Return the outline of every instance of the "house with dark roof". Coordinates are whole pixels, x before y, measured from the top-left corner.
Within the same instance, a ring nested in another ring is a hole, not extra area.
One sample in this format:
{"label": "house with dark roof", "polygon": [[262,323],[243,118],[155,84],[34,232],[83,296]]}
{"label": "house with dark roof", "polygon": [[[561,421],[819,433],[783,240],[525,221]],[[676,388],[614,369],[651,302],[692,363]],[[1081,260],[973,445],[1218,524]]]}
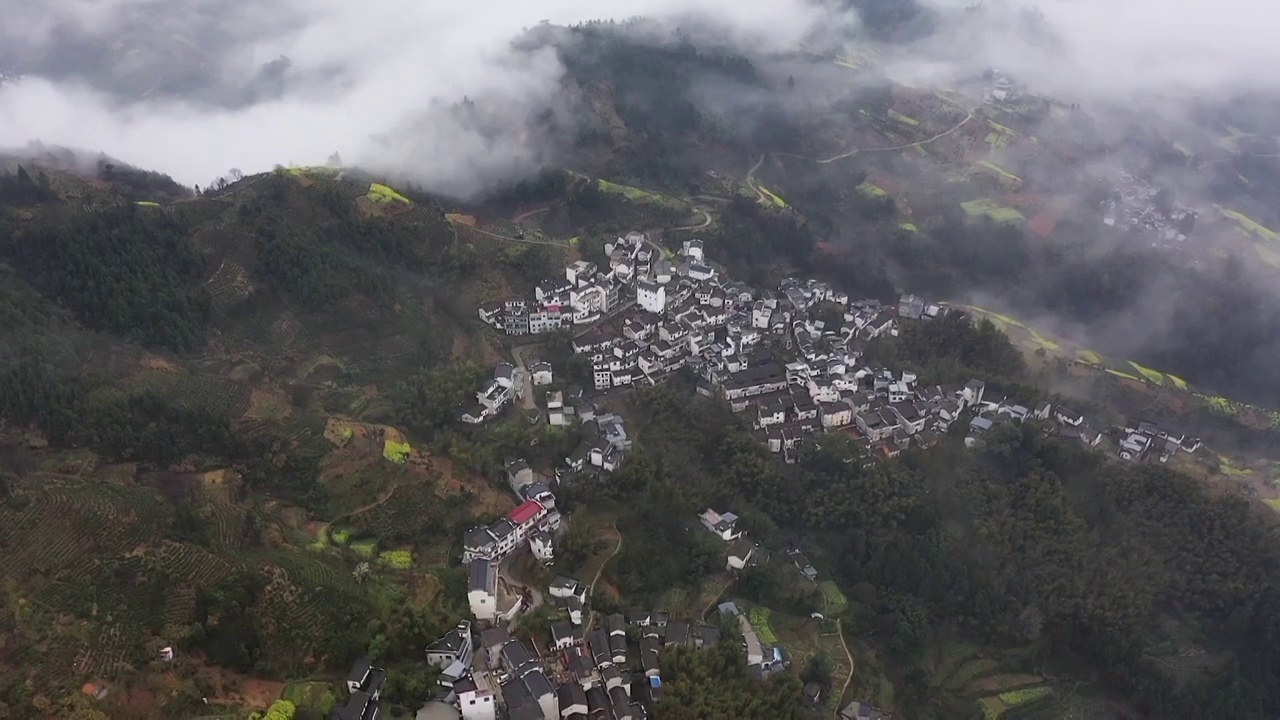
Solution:
{"label": "house with dark roof", "polygon": [[469,578],[468,601],[473,615],[479,620],[486,620],[491,621],[497,617],[497,575],[494,564],[488,560],[482,559],[476,559],[471,562],[469,569]]}
{"label": "house with dark roof", "polygon": [[466,666],[470,664],[473,653],[473,646],[471,634],[471,623],[464,620],[427,648],[427,663],[443,670],[457,663]]}
{"label": "house with dark roof", "polygon": [[740,571],[746,568],[755,550],[755,545],[745,538],[741,538],[732,545],[728,553],[726,564],[726,569],[732,572]]}
{"label": "house with dark roof", "polygon": [[690,635],[688,623],[681,621],[673,621],[668,624],[665,641],[665,645],[669,647],[674,646],[688,646],[690,643]]}
{"label": "house with dark roof", "polygon": [[577,634],[570,622],[562,621],[556,621],[551,623],[550,630],[552,638],[552,647],[557,650],[561,650],[575,645],[577,641]]}
{"label": "house with dark roof", "polygon": [[506,627],[496,627],[487,629],[481,632],[480,641],[485,654],[486,666],[491,670],[500,667],[502,648],[513,639]]}
{"label": "house with dark roof", "polygon": [[586,691],[578,684],[569,683],[559,687],[557,693],[561,717],[568,718],[578,715],[587,716],[589,709]]}

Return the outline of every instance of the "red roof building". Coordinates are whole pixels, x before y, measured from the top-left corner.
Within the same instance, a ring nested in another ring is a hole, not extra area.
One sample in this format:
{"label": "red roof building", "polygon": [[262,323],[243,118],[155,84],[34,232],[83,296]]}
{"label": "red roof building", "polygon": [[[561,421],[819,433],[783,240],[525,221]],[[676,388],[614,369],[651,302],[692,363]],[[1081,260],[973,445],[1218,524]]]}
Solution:
{"label": "red roof building", "polygon": [[511,511],[507,517],[512,523],[518,527],[523,525],[536,519],[545,511],[543,507],[537,500],[529,500]]}

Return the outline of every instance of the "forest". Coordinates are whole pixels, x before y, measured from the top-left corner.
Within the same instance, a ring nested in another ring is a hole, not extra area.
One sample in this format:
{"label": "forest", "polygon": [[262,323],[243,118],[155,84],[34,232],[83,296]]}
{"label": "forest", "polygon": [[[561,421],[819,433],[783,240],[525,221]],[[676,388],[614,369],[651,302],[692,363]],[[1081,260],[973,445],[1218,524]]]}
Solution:
{"label": "forest", "polygon": [[[623,533],[643,540],[625,546],[613,571],[620,588],[694,586],[707,568],[697,539],[669,529],[659,514],[692,517],[703,507],[733,507],[755,540],[776,546],[783,537],[803,537],[832,567],[854,605],[847,622],[901,667],[898,710],[922,719],[956,717],[916,668],[930,639],[944,627],[985,645],[1029,644],[1054,668],[1088,667],[1105,685],[1150,716],[1271,718],[1280,710],[1280,694],[1270,680],[1280,661],[1274,641],[1280,614],[1280,552],[1269,526],[1241,500],[1214,496],[1196,481],[1163,467],[1122,465],[1080,448],[1043,437],[1029,426],[993,433],[976,452],[965,451],[956,437],[932,451],[909,451],[899,461],[862,466],[850,444],[828,437],[805,453],[797,467],[780,466],[723,406],[666,386],[638,392],[639,442],[608,492],[640,511]],[[1173,676],[1150,651],[1170,626],[1188,627],[1218,663],[1191,678]],[[1009,353],[987,347],[991,330],[975,330],[973,356],[994,367],[1007,367]],[[950,368],[956,360],[931,361],[929,341],[907,337],[902,352],[917,355],[921,367]],[[751,594],[777,592],[768,577],[756,577],[743,589]],[[773,601],[803,608],[803,598],[774,597]]]}

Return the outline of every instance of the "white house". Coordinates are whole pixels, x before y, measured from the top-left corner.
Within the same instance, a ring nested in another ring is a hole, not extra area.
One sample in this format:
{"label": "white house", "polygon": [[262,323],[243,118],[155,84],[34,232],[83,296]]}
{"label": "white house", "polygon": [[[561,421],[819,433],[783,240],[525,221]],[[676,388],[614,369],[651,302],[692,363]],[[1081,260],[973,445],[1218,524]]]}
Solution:
{"label": "white house", "polygon": [[537,531],[530,535],[529,543],[532,554],[541,562],[545,564],[552,562],[554,558],[554,552],[552,535],[548,532],[544,531]]}
{"label": "white house", "polygon": [[470,570],[470,579],[468,599],[472,614],[479,620],[493,621],[497,615],[497,576],[494,566],[489,560],[481,559],[471,561]]}
{"label": "white house", "polygon": [[699,516],[700,522],[705,528],[727,542],[731,542],[741,537],[741,531],[737,530],[736,525],[738,518],[734,513],[719,513],[709,508]]}
{"label": "white house", "polygon": [[549,595],[554,598],[567,598],[579,594],[580,583],[576,580],[565,576],[558,576],[554,578],[549,587]]}
{"label": "white house", "polygon": [[450,667],[456,663],[460,663],[465,666],[470,664],[473,654],[473,645],[471,633],[471,625],[469,621],[464,620],[427,648],[427,664],[443,669]]}
{"label": "white house", "polygon": [[456,704],[463,720],[496,720],[497,710],[494,693],[488,673],[476,673],[471,677],[462,679],[454,683],[453,688],[456,699]]}
{"label": "white house", "polygon": [[665,286],[645,280],[640,280],[637,284],[637,303],[645,310],[658,314],[664,313],[666,305],[666,293]]}
{"label": "white house", "polygon": [[531,380],[533,385],[537,386],[548,385],[553,382],[553,372],[551,364],[547,362],[536,362],[531,367]]}
{"label": "white house", "polygon": [[836,428],[846,426],[853,422],[853,417],[852,408],[846,403],[842,402],[820,403],[820,420],[824,428]]}
{"label": "white house", "polygon": [[701,262],[705,260],[704,252],[703,241],[699,239],[693,239],[683,243],[681,254],[691,261],[697,262]]}

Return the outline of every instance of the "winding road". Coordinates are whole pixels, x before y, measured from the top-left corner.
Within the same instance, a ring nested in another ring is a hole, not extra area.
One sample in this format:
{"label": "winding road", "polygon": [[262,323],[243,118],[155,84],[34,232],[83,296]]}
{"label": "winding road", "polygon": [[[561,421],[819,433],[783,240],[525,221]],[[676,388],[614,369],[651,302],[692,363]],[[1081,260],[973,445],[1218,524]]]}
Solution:
{"label": "winding road", "polygon": [[973,109],[966,109],[966,116],[955,125],[950,128],[927,139],[893,146],[869,148],[856,148],[847,152],[825,159],[812,158],[792,153],[764,153],[749,170],[746,177],[746,183],[751,190],[757,194],[758,201],[764,203],[770,202],[769,198],[760,190],[754,179],[755,174],[769,155],[777,157],[789,157],[821,164],[827,164],[853,156],[861,152],[881,152],[902,150],[913,147],[927,145],[950,135],[975,118]]}

